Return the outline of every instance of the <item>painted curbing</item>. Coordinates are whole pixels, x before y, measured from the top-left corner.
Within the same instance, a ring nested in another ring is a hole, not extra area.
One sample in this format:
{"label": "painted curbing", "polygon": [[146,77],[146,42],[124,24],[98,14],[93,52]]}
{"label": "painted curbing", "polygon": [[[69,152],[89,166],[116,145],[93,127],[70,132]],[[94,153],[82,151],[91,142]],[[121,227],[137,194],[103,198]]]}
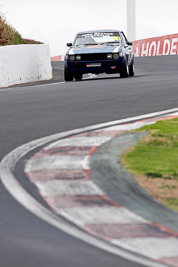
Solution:
{"label": "painted curbing", "polygon": [[[45,199],[51,207],[58,202],[61,206],[57,205],[54,213],[46,209],[38,203],[22,189],[13,175],[13,170],[17,162],[27,153],[37,147],[59,138],[64,138],[62,143],[70,144],[67,139],[74,139],[80,143],[80,138],[84,137],[89,140],[91,136],[106,136],[112,138],[116,135],[126,130],[140,127],[146,123],[153,123],[153,121],[147,121],[124,125],[117,125],[114,130],[110,128],[99,130],[95,130],[103,127],[104,124],[57,135],[32,142],[17,149],[6,157],[1,163],[1,175],[2,181],[7,189],[14,197],[18,201],[29,210],[42,219],[62,230],[90,244],[94,245],[112,253],[126,258],[133,261],[141,263],[147,266],[164,266],[178,256],[171,246],[171,252],[166,255],[167,258],[163,260],[163,251],[158,255],[153,257],[150,255],[137,255],[138,251],[132,251],[126,244],[125,237],[121,233],[129,234],[122,229],[134,229],[141,234],[145,233],[145,229],[149,229],[150,233],[154,232],[162,241],[167,240],[172,240],[177,244],[177,238],[175,234],[158,227],[154,227],[144,219],[125,208],[120,206],[111,199],[89,179],[90,169],[86,168],[82,169],[72,169],[72,174],[62,167],[62,161],[58,170],[54,169],[49,172],[44,170],[44,168],[37,169],[33,165],[33,161],[45,160],[46,154],[51,155],[56,155],[60,154],[66,155],[66,151],[71,154],[79,156],[83,155],[85,166],[96,147],[91,147],[90,141],[84,146],[71,146],[75,149],[72,153],[69,145],[60,145],[61,140],[58,140],[38,153],[28,162],[26,170],[31,180],[36,183],[37,187],[44,186],[46,182],[59,183],[64,187],[63,191],[58,195],[54,194],[54,196],[43,194]],[[56,214],[61,215],[81,227],[82,231],[66,224]],[[155,235],[152,234],[152,240],[144,236],[147,242],[150,240],[153,247]],[[90,186],[86,189],[82,184],[81,181]],[[96,233],[96,229],[102,229],[101,233]],[[55,176],[47,177],[52,171]],[[109,234],[103,237],[102,231]],[[157,115],[166,114],[166,112],[157,113]],[[137,118],[130,118],[130,121],[135,121]],[[101,143],[96,145],[103,145],[103,140],[101,137]],[[95,132],[85,132],[93,129]],[[67,175],[70,181],[65,181]],[[108,125],[116,124],[114,121]],[[120,238],[118,239],[119,234],[118,231],[120,229]],[[139,243],[138,239],[141,236],[137,236],[138,245]],[[127,249],[134,253],[128,253]],[[146,114],[142,119],[146,117],[149,118]],[[78,133],[78,136],[71,136]],[[56,184],[52,186],[56,189]],[[109,217],[109,222],[105,219]],[[46,180],[42,180],[44,176]],[[129,244],[131,245],[133,238]],[[79,216],[82,219],[78,220]],[[113,233],[113,228],[116,231]],[[117,234],[117,239],[114,238]],[[118,247],[117,242],[120,242]],[[109,216],[106,215],[108,211]],[[127,241],[129,240],[127,235]],[[177,116],[177,114],[172,115]]]}
{"label": "painted curbing", "polygon": [[[102,239],[122,248],[141,255],[156,261],[173,266],[177,266],[178,258],[178,233],[156,225],[123,206],[113,200],[113,189],[109,195],[105,187],[101,188],[103,177],[101,183],[96,184],[95,177],[92,179],[87,173],[91,172],[91,150],[98,148],[113,138],[116,137],[129,130],[139,128],[142,126],[154,123],[160,119],[178,117],[177,113],[159,118],[150,119],[103,129],[72,136],[69,138],[57,141],[47,146],[33,157],[27,164],[25,171],[30,180],[36,185],[39,191],[51,208],[58,214],[76,225],[92,235]],[[54,176],[42,178],[45,172],[51,170],[56,172]],[[70,180],[60,173],[64,170],[70,174]],[[87,172],[83,177],[79,179],[78,172],[82,170]],[[131,141],[126,140],[127,150]],[[141,132],[140,137],[136,137],[137,140],[143,136]],[[76,173],[71,174],[71,170],[75,170]],[[80,152],[84,155],[79,157]],[[124,177],[129,178],[125,175]]]}

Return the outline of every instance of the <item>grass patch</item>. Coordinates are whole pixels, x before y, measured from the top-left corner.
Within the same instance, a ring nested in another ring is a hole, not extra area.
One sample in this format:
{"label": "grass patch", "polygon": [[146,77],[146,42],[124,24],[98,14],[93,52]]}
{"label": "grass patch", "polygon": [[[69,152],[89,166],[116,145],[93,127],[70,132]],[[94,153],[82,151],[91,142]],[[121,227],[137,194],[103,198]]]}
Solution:
{"label": "grass patch", "polygon": [[27,44],[41,44],[43,43],[34,40],[24,39],[22,37],[18,32],[17,30],[12,27],[12,26],[8,24],[5,18],[1,15],[0,16],[0,46],[12,45]]}
{"label": "grass patch", "polygon": [[[133,132],[143,131],[147,131],[148,135],[143,138],[137,145],[136,147],[124,155],[122,157],[122,161],[126,169],[130,171],[136,176],[142,177],[142,179],[146,179],[155,186],[155,182],[158,187],[159,192],[160,188],[164,191],[166,191],[165,188],[169,188],[171,192],[174,191],[175,200],[174,205],[170,204],[174,200],[168,201],[167,200],[170,196],[165,192],[165,197],[161,196],[161,200],[168,205],[175,206],[178,208],[178,192],[177,188],[178,182],[178,118],[170,120],[163,120],[151,125],[143,127],[140,129]],[[165,184],[163,185],[159,185],[159,181]],[[171,184],[173,180],[175,184]]]}
{"label": "grass patch", "polygon": [[162,189],[168,190],[172,190],[178,188],[174,185],[166,185],[159,187]]}
{"label": "grass patch", "polygon": [[0,46],[9,45],[25,44],[27,43],[15,29],[6,22],[5,18],[1,15],[0,18]]}
{"label": "grass patch", "polygon": [[178,211],[178,199],[168,199],[162,202],[164,203],[164,204],[177,211]]}

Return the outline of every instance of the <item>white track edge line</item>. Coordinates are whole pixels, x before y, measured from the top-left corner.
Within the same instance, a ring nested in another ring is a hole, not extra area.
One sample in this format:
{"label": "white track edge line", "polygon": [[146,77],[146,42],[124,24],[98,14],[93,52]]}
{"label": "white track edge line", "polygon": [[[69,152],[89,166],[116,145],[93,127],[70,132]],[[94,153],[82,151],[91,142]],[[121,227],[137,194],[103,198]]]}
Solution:
{"label": "white track edge line", "polygon": [[[0,88],[0,92],[16,91],[20,90],[24,90],[24,88],[41,87],[49,86],[50,85],[64,84],[67,82],[48,82],[50,83],[35,85],[25,85],[25,83],[23,87],[22,84],[7,86],[9,87],[2,87]],[[38,81],[39,83],[43,81]],[[34,83],[36,83],[35,81]]]}
{"label": "white track edge line", "polygon": [[[24,86],[20,86],[21,85],[23,84],[19,84],[19,86],[17,85],[15,85],[17,87],[13,87],[15,86],[13,85],[5,87],[0,87],[0,92],[4,92],[5,90],[5,92],[14,90],[18,91],[19,90],[23,90],[24,88],[39,87],[45,87],[51,85],[49,86],[53,85],[64,84],[69,84],[73,82],[67,82],[64,81],[60,82],[51,82],[43,84],[35,85],[26,85],[26,87],[24,83]],[[81,79],[83,80],[87,80],[95,78],[93,77],[88,77],[86,78]],[[62,68],[55,67],[53,68],[60,69],[64,69]],[[43,82],[41,81],[37,81],[33,83],[39,82]]]}

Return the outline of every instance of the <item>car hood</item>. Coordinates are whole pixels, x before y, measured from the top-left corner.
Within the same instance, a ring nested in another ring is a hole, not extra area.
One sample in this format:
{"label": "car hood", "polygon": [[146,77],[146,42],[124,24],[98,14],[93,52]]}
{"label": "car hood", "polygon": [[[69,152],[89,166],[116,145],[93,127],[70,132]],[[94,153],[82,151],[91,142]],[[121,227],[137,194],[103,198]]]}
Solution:
{"label": "car hood", "polygon": [[92,45],[90,46],[82,46],[69,49],[69,55],[80,54],[85,54],[102,53],[113,53],[113,52],[117,53],[119,50],[121,46],[122,45],[117,46],[119,45]]}

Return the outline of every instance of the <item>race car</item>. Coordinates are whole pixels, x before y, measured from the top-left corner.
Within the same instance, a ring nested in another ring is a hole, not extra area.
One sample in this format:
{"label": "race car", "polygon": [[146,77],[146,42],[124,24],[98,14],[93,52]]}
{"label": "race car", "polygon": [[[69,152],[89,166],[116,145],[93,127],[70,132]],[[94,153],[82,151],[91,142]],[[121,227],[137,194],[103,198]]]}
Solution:
{"label": "race car", "polygon": [[122,78],[130,76],[134,76],[134,54],[132,46],[132,42],[128,41],[125,35],[122,31],[114,30],[97,30],[93,31],[89,31],[79,32],[76,36],[73,43],[66,43],[69,48],[65,56],[64,63],[64,81],[82,80],[83,74],[90,73],[96,74],[105,73],[107,74],[118,73]]}

